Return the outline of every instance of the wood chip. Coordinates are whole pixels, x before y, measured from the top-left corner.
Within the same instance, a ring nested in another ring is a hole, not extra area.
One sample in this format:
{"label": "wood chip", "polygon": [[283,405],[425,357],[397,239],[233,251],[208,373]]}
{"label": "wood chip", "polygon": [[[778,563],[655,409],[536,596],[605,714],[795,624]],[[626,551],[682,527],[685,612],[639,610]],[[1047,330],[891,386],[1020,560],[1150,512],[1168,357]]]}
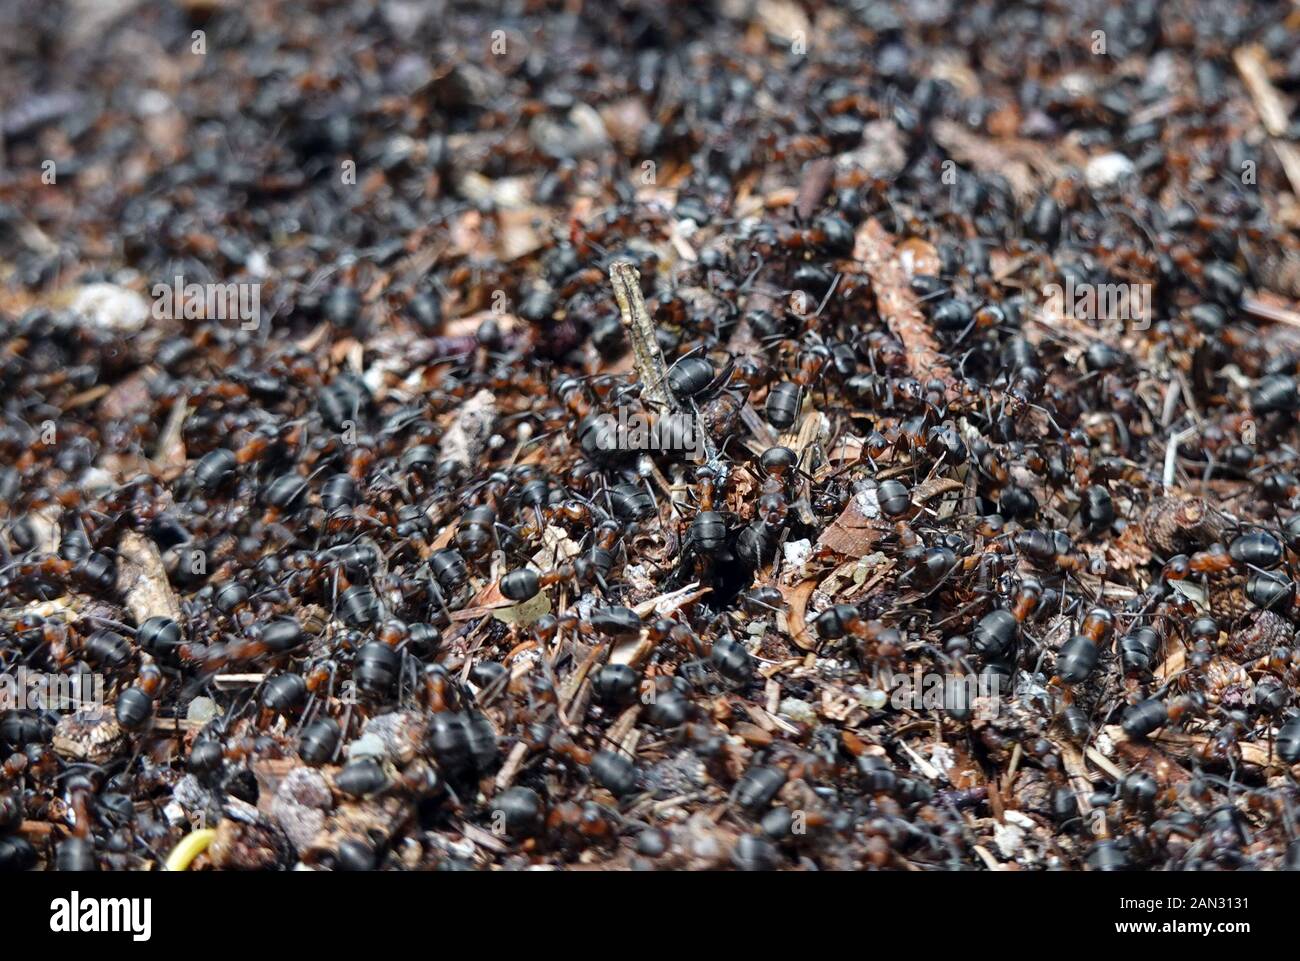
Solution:
{"label": "wood chip", "polygon": [[666,369],[661,350],[641,292],[639,271],[629,263],[620,261],[610,265],[609,275],[624,327],[627,332],[640,382],[643,386],[643,396],[647,402],[662,409],[676,409],[666,385]]}
{"label": "wood chip", "polygon": [[[1191,734],[1170,730],[1163,730],[1149,739],[1170,755],[1185,760],[1200,760],[1213,740],[1209,735]],[[1260,767],[1281,769],[1285,767],[1274,751],[1271,760],[1267,743],[1239,741],[1238,746],[1242,762]],[[1117,746],[1130,740],[1119,724],[1105,727],[1105,732]]]}
{"label": "wood chip", "polygon": [[920,309],[917,295],[911,290],[910,279],[894,240],[873,217],[857,233],[853,258],[863,262],[872,281],[879,311],[889,329],[904,345],[909,369],[913,377],[924,383],[934,379],[949,381],[952,377],[951,371],[941,359],[938,341]]}
{"label": "wood chip", "polygon": [[138,625],[151,617],[167,617],[179,624],[183,623],[179,606],[171,587],[160,553],[153,541],[133,531],[127,531],[121,538],[118,549],[119,561],[117,587],[124,597],[126,606]]}
{"label": "wood chip", "polygon": [[881,540],[890,529],[890,525],[881,518],[871,518],[864,514],[856,497],[852,497],[835,521],[822,532],[817,541],[818,547],[825,547],[851,558],[860,558],[873,553]]}
{"label": "wood chip", "polygon": [[440,457],[449,461],[455,461],[469,467],[477,467],[479,459],[485,450],[497,416],[496,399],[492,392],[483,389],[461,405],[451,425],[439,444]]}
{"label": "wood chip", "polygon": [[952,478],[936,477],[927,480],[918,485],[912,492],[912,499],[914,503],[925,503],[935,498],[951,492],[964,490],[964,486],[962,482]]}

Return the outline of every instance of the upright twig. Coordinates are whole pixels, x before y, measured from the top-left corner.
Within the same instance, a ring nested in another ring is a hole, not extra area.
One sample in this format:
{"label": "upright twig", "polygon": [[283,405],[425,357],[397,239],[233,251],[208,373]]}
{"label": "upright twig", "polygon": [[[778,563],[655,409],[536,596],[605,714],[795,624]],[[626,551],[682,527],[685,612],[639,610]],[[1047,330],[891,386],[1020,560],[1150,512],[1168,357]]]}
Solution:
{"label": "upright twig", "polygon": [[643,386],[643,396],[648,403],[662,410],[672,410],[676,407],[666,386],[666,372],[665,365],[641,291],[639,271],[628,262],[615,262],[610,266],[609,275],[624,326],[628,333],[640,382]]}

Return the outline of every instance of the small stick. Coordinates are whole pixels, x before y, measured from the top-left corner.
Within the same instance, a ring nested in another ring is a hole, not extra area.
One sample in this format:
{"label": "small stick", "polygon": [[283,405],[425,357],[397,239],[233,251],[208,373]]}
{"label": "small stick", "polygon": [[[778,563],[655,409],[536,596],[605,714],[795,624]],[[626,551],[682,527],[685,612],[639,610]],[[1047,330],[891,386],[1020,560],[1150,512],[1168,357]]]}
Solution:
{"label": "small stick", "polygon": [[520,741],[515,744],[495,780],[495,787],[498,792],[505,790],[512,784],[528,753],[529,748],[526,742]]}
{"label": "small stick", "polygon": [[778,441],[778,436],[768,424],[757,413],[750,403],[745,403],[740,410],[740,417],[742,422],[765,449],[776,445]]}
{"label": "small stick", "polygon": [[605,739],[608,743],[621,744],[631,730],[635,727],[636,721],[642,709],[642,705],[638,703],[626,709],[610,727],[606,734]]}
{"label": "small stick", "polygon": [[1124,773],[1121,769],[1102,754],[1094,747],[1086,747],[1085,752],[1086,758],[1091,761],[1112,778],[1118,781],[1123,779]]}
{"label": "small stick", "polygon": [[1271,137],[1273,146],[1292,186],[1293,193],[1300,199],[1300,149],[1285,139],[1288,122],[1288,111],[1281,97],[1273,86],[1267,74],[1267,55],[1259,45],[1250,45],[1234,51],[1233,58],[1238,70],[1253,100],[1254,105],[1264,127]]}
{"label": "small stick", "polygon": [[566,682],[559,699],[560,709],[565,709],[575,700],[584,681],[602,657],[606,655],[608,647],[605,643],[594,646],[577,670]]}
{"label": "small stick", "polygon": [[217,674],[213,679],[215,686],[223,690],[241,686],[256,685],[262,682],[267,675],[263,673],[245,673],[241,674]]}
{"label": "small stick", "polygon": [[1005,870],[1004,866],[984,847],[980,845],[974,845],[973,849],[985,864],[990,871],[1001,871]]}
{"label": "small stick", "polygon": [[647,402],[662,409],[677,409],[666,387],[666,368],[641,291],[639,271],[629,263],[619,261],[610,266],[609,275],[624,327],[628,332],[633,351],[634,361]]}
{"label": "small stick", "polygon": [[779,710],[781,687],[780,683],[769,676],[765,686],[766,709],[769,714],[774,714]]}
{"label": "small stick", "polygon": [[[923,776],[933,781],[941,778],[942,774],[937,768],[923,757],[905,742],[899,742],[902,749],[909,757]],[[1017,754],[1016,761],[1018,761],[1019,744],[1016,744]],[[1014,772],[1014,762],[1012,770]],[[1011,771],[1008,775],[1010,778]]]}
{"label": "small stick", "polygon": [[1270,304],[1254,297],[1246,296],[1243,300],[1243,309],[1248,313],[1261,319],[1300,328],[1300,313]]}
{"label": "small stick", "polygon": [[1075,747],[1067,742],[1056,744],[1061,753],[1063,766],[1068,776],[1070,785],[1075,795],[1080,812],[1086,819],[1093,809],[1089,798],[1092,792],[1092,785],[1082,756]]}
{"label": "small stick", "polygon": [[466,821],[462,821],[454,825],[466,839],[481,847],[498,854],[507,853],[510,849],[492,834]]}
{"label": "small stick", "polygon": [[[1206,747],[1211,744],[1212,738],[1206,735],[1190,734],[1165,729],[1150,737],[1151,742],[1175,758],[1192,759],[1203,757]],[[1286,763],[1272,757],[1266,747],[1256,743],[1243,741],[1238,744],[1241,760],[1245,763],[1264,768],[1287,768]],[[1110,725],[1103,729],[1115,745],[1132,741],[1119,725]]]}
{"label": "small stick", "polygon": [[694,581],[684,587],[658,595],[634,605],[633,609],[641,618],[653,613],[661,617],[665,617],[694,602],[711,591],[711,587],[700,588],[698,581]]}
{"label": "small stick", "polygon": [[161,467],[183,467],[186,459],[183,443],[183,428],[185,420],[191,412],[187,394],[174,403],[155,447],[153,461]]}
{"label": "small stick", "polygon": [[1016,743],[1012,755],[1011,760],[1005,775],[1002,789],[1002,793],[1009,796],[1016,772],[1019,766],[1023,753],[1023,749],[1021,743]]}
{"label": "small stick", "polygon": [[806,165],[794,205],[795,214],[801,222],[809,220],[821,204],[831,187],[834,171],[834,162],[831,158],[823,157],[811,161]]}
{"label": "small stick", "polygon": [[1176,462],[1179,445],[1184,441],[1194,436],[1196,432],[1194,428],[1187,428],[1170,436],[1166,448],[1162,481],[1166,490],[1174,485]]}
{"label": "small stick", "polygon": [[1166,389],[1161,420],[1162,426],[1167,428],[1173,421],[1177,403],[1181,389],[1181,384],[1176,380],[1170,380]]}

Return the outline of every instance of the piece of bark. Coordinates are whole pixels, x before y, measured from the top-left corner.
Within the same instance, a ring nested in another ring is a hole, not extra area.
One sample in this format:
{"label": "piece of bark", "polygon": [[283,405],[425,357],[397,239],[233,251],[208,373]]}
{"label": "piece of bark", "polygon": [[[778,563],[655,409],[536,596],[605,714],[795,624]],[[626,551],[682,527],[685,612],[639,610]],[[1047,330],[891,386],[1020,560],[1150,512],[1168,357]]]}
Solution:
{"label": "piece of bark", "polygon": [[889,330],[904,345],[910,374],[923,383],[936,379],[947,382],[952,379],[951,370],[942,360],[939,350],[940,345],[921,310],[917,296],[911,289],[910,279],[894,240],[873,217],[857,232],[853,257],[863,263],[872,282],[878,309]]}
{"label": "piece of bark", "polygon": [[464,403],[441,441],[439,451],[442,459],[456,461],[468,467],[475,467],[486,447],[497,415],[496,398],[492,391],[482,390]]}
{"label": "piece of bark", "polygon": [[822,532],[817,542],[818,546],[828,548],[848,557],[860,558],[873,552],[889,528],[889,524],[881,518],[873,518],[864,513],[856,497],[851,499],[838,518]]}
{"label": "piece of bark", "polygon": [[119,560],[117,587],[137,625],[152,617],[167,617],[180,624],[182,620],[179,605],[171,588],[159,550],[153,541],[137,533],[128,531],[122,537],[118,548]]}
{"label": "piece of bark", "polygon": [[640,273],[631,264],[619,261],[610,266],[609,275],[624,327],[627,332],[640,382],[643,386],[643,396],[648,403],[661,409],[674,409],[666,384],[666,368],[640,288]]}
{"label": "piece of bark", "polygon": [[[1006,178],[1017,198],[1023,204],[1030,202],[1045,184],[1052,181],[1054,168],[1041,145],[1010,138],[995,140],[972,133],[959,123],[941,120],[932,125],[933,138],[951,157],[983,174],[997,174]],[[1036,172],[1037,168],[1042,170],[1042,175]]]}
{"label": "piece of bark", "polygon": [[796,213],[802,222],[810,219],[820,206],[830,187],[834,172],[834,162],[829,158],[819,158],[807,164],[794,204]]}

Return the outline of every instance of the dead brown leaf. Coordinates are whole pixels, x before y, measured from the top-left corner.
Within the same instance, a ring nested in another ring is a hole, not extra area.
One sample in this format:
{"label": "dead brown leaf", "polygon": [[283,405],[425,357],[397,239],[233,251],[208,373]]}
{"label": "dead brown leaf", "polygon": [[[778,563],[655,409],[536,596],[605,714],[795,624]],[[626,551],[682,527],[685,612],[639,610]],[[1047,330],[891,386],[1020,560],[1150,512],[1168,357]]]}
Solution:
{"label": "dead brown leaf", "polygon": [[806,623],[806,609],[808,601],[817,584],[816,579],[808,579],[793,588],[780,587],[788,606],[788,612],[785,616],[788,624],[791,638],[800,649],[807,651],[815,651],[818,646],[817,640],[808,630]]}

